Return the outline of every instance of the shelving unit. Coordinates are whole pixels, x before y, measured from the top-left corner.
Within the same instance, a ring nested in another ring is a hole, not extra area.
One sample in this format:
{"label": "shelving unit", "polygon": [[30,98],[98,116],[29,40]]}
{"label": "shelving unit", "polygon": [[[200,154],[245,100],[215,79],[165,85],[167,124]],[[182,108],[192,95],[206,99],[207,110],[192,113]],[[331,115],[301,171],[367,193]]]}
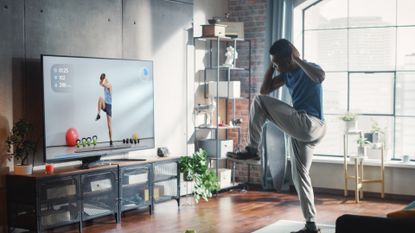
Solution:
{"label": "shelving unit", "polygon": [[[195,48],[198,42],[203,42],[208,44],[207,52],[209,63],[203,70],[204,99],[210,98],[216,102],[215,116],[211,116],[211,124],[215,118],[216,120],[215,124],[201,126],[197,125],[195,127],[195,134],[199,130],[211,130],[212,135],[211,139],[215,139],[216,151],[214,154],[209,156],[210,162],[209,164],[212,165],[212,160],[215,164],[216,175],[218,174],[221,161],[225,161],[227,167],[227,159],[220,156],[220,131],[224,129],[225,133],[224,139],[228,140],[228,130],[237,130],[238,137],[236,145],[238,151],[241,144],[241,126],[232,126],[226,125],[228,118],[228,107],[229,101],[232,101],[233,114],[231,119],[235,119],[235,114],[236,106],[235,101],[239,99],[248,99],[250,107],[251,95],[249,90],[248,93],[248,97],[234,97],[230,96],[230,87],[232,72],[248,72],[248,90],[250,89],[251,79],[251,41],[237,38],[221,37],[195,37],[194,42]],[[224,55],[224,49],[228,46],[232,45],[236,52],[238,51],[240,43],[247,43],[248,55],[248,67],[236,67],[237,59],[234,59],[232,66],[227,66],[221,65]],[[210,96],[208,92],[208,74],[214,76],[213,82],[216,82],[216,91],[214,96]],[[219,100],[225,100],[225,125],[220,125],[219,119],[220,113]],[[227,81],[227,96],[220,96],[219,87],[219,81]],[[199,141],[197,138],[195,144],[196,149],[200,148]],[[225,80],[220,79],[222,72],[225,72]],[[232,171],[232,177],[234,177],[234,165]],[[195,59],[197,59],[196,54],[196,48],[195,51]],[[233,184],[235,184],[233,178],[232,180]]]}
{"label": "shelving unit", "polygon": [[[348,151],[349,147],[349,135],[358,135],[362,138],[364,134],[362,130],[356,130],[352,131],[346,131],[344,134],[344,196],[346,197],[348,194],[348,180],[353,180],[355,185],[355,199],[356,203],[359,203],[361,198],[363,198],[364,194],[363,189],[363,184],[368,183],[379,183],[381,186],[380,194],[381,192],[381,198],[384,198],[384,158],[385,154],[384,143],[381,144],[380,147],[372,148],[380,151],[380,163],[379,170],[380,174],[378,179],[364,179],[364,163],[365,157],[357,155],[352,156]],[[353,162],[354,166],[354,175],[349,175],[348,168],[348,162],[349,158]]]}

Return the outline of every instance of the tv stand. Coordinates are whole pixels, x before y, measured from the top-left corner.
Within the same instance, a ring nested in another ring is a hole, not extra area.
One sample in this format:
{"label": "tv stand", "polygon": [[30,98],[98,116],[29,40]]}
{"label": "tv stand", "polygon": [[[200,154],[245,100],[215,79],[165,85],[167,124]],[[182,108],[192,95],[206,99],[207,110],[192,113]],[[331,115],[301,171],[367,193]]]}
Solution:
{"label": "tv stand", "polygon": [[[36,171],[31,175],[20,175],[8,174],[6,178],[7,186],[8,223],[9,229],[24,229],[34,232],[44,232],[50,229],[71,224],[78,224],[80,233],[82,231],[84,222],[105,216],[113,216],[116,223],[121,222],[121,213],[132,210],[147,210],[152,214],[156,203],[175,199],[180,206],[180,179],[178,163],[178,158],[161,158],[154,156],[146,161],[128,160],[113,162],[100,166],[91,167],[87,169],[79,169],[79,166],[58,167],[53,174],[47,174],[43,171]],[[95,160],[89,159],[83,160],[84,165],[99,162],[97,155]]]}
{"label": "tv stand", "polygon": [[135,159],[125,158],[122,158],[118,159],[105,159],[100,161],[105,162],[114,163],[121,162],[133,162],[142,161],[146,161],[146,159]]}

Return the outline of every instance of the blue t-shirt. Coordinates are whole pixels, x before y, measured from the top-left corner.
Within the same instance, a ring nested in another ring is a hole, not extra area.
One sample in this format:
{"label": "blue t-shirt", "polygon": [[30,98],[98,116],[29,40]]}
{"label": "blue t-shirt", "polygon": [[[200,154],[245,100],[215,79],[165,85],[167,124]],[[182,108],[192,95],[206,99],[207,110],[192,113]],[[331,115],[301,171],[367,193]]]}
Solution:
{"label": "blue t-shirt", "polygon": [[[291,96],[294,108],[298,111],[305,111],[309,115],[314,116],[324,121],[323,114],[322,89],[322,86],[320,82],[315,82],[310,78],[307,75],[300,67],[295,70],[288,72],[281,73],[281,77],[282,77],[288,89]],[[317,64],[309,63],[310,64],[320,68]]]}
{"label": "blue t-shirt", "polygon": [[109,88],[104,87],[104,91],[105,101],[106,104],[112,104],[112,96]]}

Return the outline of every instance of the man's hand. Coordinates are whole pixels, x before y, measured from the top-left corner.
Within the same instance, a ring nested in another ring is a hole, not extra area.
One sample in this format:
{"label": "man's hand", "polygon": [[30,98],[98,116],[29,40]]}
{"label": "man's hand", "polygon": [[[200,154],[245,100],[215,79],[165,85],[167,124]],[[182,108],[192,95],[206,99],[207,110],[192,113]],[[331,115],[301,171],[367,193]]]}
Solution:
{"label": "man's hand", "polygon": [[300,58],[300,54],[298,50],[296,49],[294,45],[290,43],[290,46],[292,50],[291,57],[293,62],[297,64],[309,77],[311,79],[315,82],[323,82],[325,78],[325,72],[320,68],[313,66],[308,63],[304,61]]}

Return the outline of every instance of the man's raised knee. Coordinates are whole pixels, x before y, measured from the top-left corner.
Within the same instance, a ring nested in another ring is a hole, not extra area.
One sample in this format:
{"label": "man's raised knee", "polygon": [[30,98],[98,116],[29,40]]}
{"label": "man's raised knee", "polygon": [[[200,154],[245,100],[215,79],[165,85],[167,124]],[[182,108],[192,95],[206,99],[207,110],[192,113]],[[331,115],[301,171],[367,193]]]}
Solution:
{"label": "man's raised knee", "polygon": [[256,95],[254,98],[254,102],[261,102],[264,97],[267,97],[264,95]]}

